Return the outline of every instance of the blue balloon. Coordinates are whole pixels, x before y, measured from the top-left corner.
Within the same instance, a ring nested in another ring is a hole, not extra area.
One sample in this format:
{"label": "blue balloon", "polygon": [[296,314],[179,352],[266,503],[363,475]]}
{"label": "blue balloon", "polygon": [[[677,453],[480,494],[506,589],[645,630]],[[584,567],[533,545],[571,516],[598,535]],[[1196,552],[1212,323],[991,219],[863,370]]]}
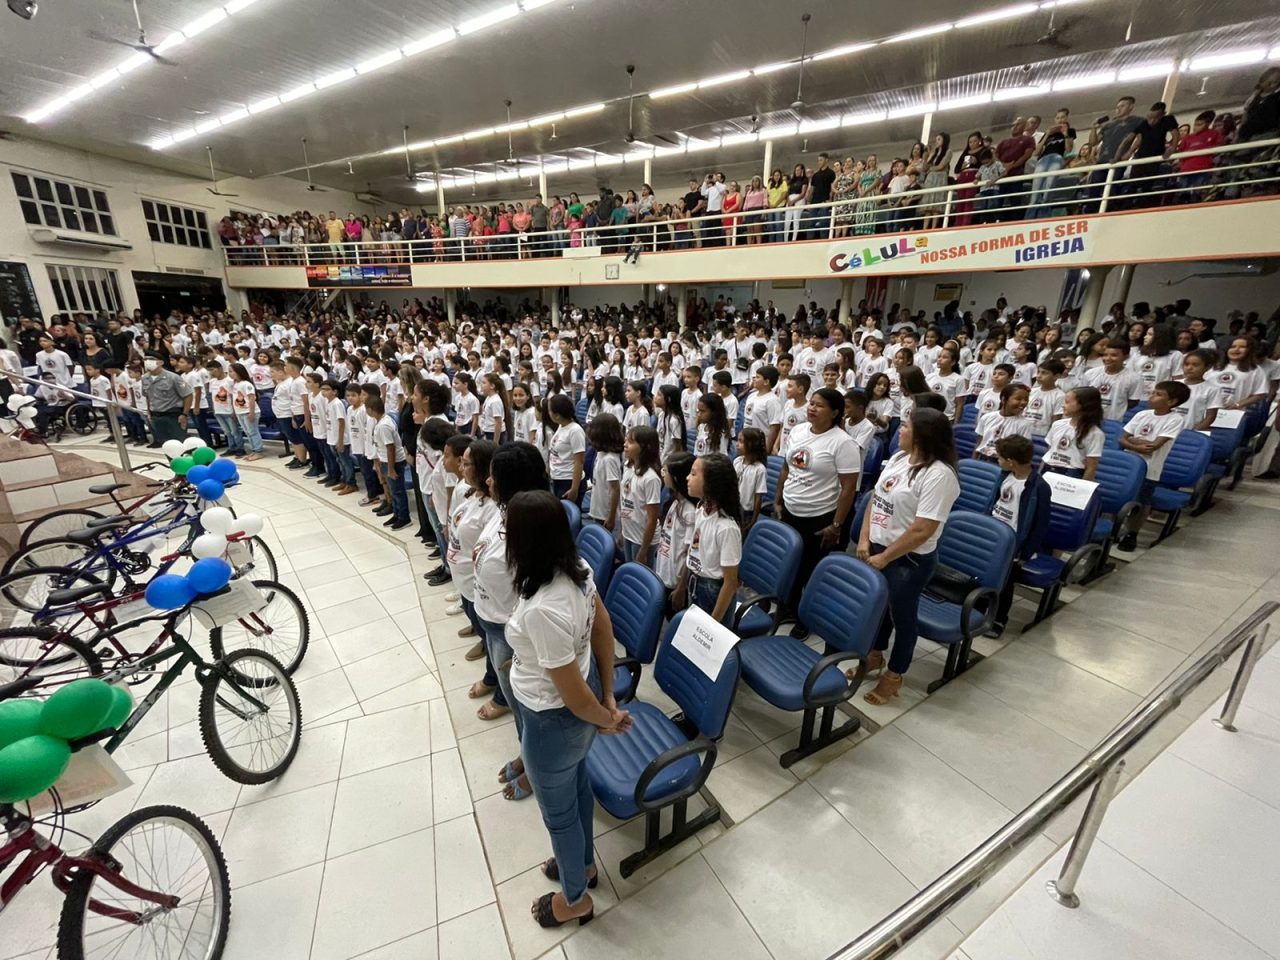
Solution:
{"label": "blue balloon", "polygon": [[209,501],[219,501],[224,495],[225,491],[224,484],[215,479],[210,478],[204,480],[196,486],[199,497]]}
{"label": "blue balloon", "polygon": [[209,476],[213,479],[226,484],[237,476],[237,467],[233,460],[221,458],[209,466]]}
{"label": "blue balloon", "polygon": [[223,588],[229,581],[233,572],[231,565],[224,559],[217,557],[210,557],[198,560],[189,571],[186,578],[190,586],[196,593],[203,594],[213,593]]}
{"label": "blue balloon", "polygon": [[188,469],[186,476],[187,481],[192,485],[197,486],[207,479],[210,479],[210,470],[209,466],[203,465],[194,465]]}
{"label": "blue balloon", "polygon": [[184,607],[195,598],[195,592],[187,577],[173,574],[166,574],[155,577],[148,585],[145,592],[145,598],[149,605],[160,610],[172,610]]}

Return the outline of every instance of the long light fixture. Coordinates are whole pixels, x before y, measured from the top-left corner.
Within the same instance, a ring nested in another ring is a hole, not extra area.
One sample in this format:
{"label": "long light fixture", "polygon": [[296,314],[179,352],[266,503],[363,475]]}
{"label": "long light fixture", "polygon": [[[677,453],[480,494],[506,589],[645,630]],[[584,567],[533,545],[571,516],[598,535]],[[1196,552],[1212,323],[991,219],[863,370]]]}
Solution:
{"label": "long light fixture", "polygon": [[1189,64],[1190,69],[1194,71],[1203,71],[1226,67],[1243,66],[1263,62],[1267,57],[1267,49],[1263,47],[1258,47],[1207,55],[1192,59]]}
{"label": "long light fixture", "polygon": [[1120,69],[1117,75],[1117,82],[1124,83],[1144,79],[1166,76],[1176,71],[1176,65],[1170,60],[1156,63],[1142,64]]}
{"label": "long light fixture", "polygon": [[1110,70],[1064,78],[1053,80],[1052,89],[1054,93],[1086,89],[1106,85],[1116,82],[1116,71]]}
{"label": "long light fixture", "polygon": [[567,110],[546,114],[526,120],[513,120],[508,124],[491,127],[486,127],[433,139],[422,140],[387,148],[379,152],[380,156],[402,155],[406,149],[413,151],[419,151],[451,145],[465,141],[474,141],[499,133],[540,127],[600,112],[607,107],[602,101],[573,107]]}
{"label": "long light fixture", "polygon": [[1036,12],[1040,9],[1040,4],[1033,2],[1028,2],[997,9],[974,15],[955,21],[955,28],[960,29],[987,24],[1030,14]]}

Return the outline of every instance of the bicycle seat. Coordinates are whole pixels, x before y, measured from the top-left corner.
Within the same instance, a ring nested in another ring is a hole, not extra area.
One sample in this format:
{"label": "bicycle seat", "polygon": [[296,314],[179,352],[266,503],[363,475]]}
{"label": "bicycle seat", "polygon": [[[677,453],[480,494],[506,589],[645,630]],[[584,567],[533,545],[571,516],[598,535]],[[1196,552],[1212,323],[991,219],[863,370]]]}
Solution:
{"label": "bicycle seat", "polygon": [[46,599],[47,605],[54,608],[73,604],[80,600],[100,594],[109,594],[111,588],[106,584],[89,584],[50,591]]}
{"label": "bicycle seat", "polygon": [[92,528],[99,528],[105,524],[109,524],[124,519],[129,519],[127,515],[123,514],[114,514],[109,516],[97,517],[88,521],[85,527]]}
{"label": "bicycle seat", "polygon": [[111,518],[108,522],[71,531],[66,534],[66,538],[75,542],[83,544],[88,544],[95,541],[111,530],[120,527],[129,525],[132,521],[126,517]]}
{"label": "bicycle seat", "polygon": [[131,485],[127,483],[110,483],[106,484],[99,484],[88,487],[89,492],[96,495],[106,495],[118,490],[127,488]]}

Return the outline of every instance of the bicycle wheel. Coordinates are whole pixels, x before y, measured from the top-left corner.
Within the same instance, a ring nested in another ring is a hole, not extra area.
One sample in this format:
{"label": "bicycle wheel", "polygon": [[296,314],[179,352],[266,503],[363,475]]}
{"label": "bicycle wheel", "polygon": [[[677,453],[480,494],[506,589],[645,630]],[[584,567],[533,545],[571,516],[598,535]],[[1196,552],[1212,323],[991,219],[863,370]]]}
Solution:
{"label": "bicycle wheel", "polygon": [[14,627],[47,621],[51,613],[47,600],[50,592],[59,589],[102,584],[102,580],[93,574],[74,572],[58,567],[40,567],[14,573],[0,579],[0,627]]}
{"label": "bicycle wheel", "polygon": [[202,739],[210,757],[219,770],[231,780],[244,784],[259,784],[271,781],[285,772],[297,753],[301,732],[301,706],[295,686],[277,658],[258,650],[239,650],[218,661],[201,682],[199,720]]}
{"label": "bicycle wheel", "polygon": [[39,689],[46,693],[48,687],[84,677],[102,675],[103,667],[97,654],[83,642],[51,627],[20,627],[0,629],[0,683],[8,683],[30,677],[38,677],[41,681]]}
{"label": "bicycle wheel", "polygon": [[86,855],[113,869],[109,874],[152,893],[175,898],[172,906],[129,894],[106,878],[86,870],[75,871],[66,893],[59,922],[57,948],[58,960],[75,960],[116,958],[217,960],[222,955],[229,927],[231,890],[225,859],[214,834],[202,820],[183,808],[165,805],[137,809],[108,828],[94,843]]}
{"label": "bicycle wheel", "polygon": [[116,572],[101,555],[98,546],[87,544],[64,538],[34,540],[8,558],[0,569],[0,576],[6,577],[13,573],[39,568],[63,567],[92,575],[106,582],[112,582]]}
{"label": "bicycle wheel", "polygon": [[64,415],[66,428],[79,435],[88,435],[95,429],[97,417],[93,408],[87,405],[77,403],[68,407]]}
{"label": "bicycle wheel", "polygon": [[236,575],[254,574],[255,581],[259,579],[278,581],[278,566],[273,553],[261,536],[255,536],[245,541],[238,541],[229,545],[227,559],[236,569]]}
{"label": "bicycle wheel", "polygon": [[23,532],[19,540],[18,548],[23,548],[38,540],[62,539],[71,531],[85,527],[89,521],[107,515],[99,511],[87,508],[74,508],[54,511],[31,523]]}
{"label": "bicycle wheel", "polygon": [[254,579],[253,584],[269,600],[261,610],[210,630],[209,641],[214,659],[221,660],[226,650],[256,649],[269,653],[280,662],[288,674],[293,674],[304,659],[309,641],[309,620],[307,612],[301,601],[291,589],[277,582],[263,579]]}

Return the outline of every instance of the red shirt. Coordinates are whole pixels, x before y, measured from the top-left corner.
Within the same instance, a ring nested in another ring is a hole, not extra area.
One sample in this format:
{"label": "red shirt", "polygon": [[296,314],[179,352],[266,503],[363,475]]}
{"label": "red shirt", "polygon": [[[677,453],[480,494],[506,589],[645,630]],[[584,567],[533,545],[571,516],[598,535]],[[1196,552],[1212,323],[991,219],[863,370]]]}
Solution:
{"label": "red shirt", "polygon": [[1021,163],[1016,163],[1020,158],[1030,155],[1030,151],[1034,150],[1035,144],[1034,138],[1025,134],[1007,138],[999,142],[995,150],[996,157],[1006,166],[1006,175],[1010,176],[1021,175],[1024,171],[1025,160]]}
{"label": "red shirt", "polygon": [[[1198,133],[1194,132],[1181,139],[1178,149],[1181,152],[1215,148],[1224,144],[1224,138],[1220,130],[1209,127]],[[1181,172],[1188,173],[1205,171],[1212,169],[1214,157],[1210,154],[1201,156],[1189,157],[1179,160]]]}

